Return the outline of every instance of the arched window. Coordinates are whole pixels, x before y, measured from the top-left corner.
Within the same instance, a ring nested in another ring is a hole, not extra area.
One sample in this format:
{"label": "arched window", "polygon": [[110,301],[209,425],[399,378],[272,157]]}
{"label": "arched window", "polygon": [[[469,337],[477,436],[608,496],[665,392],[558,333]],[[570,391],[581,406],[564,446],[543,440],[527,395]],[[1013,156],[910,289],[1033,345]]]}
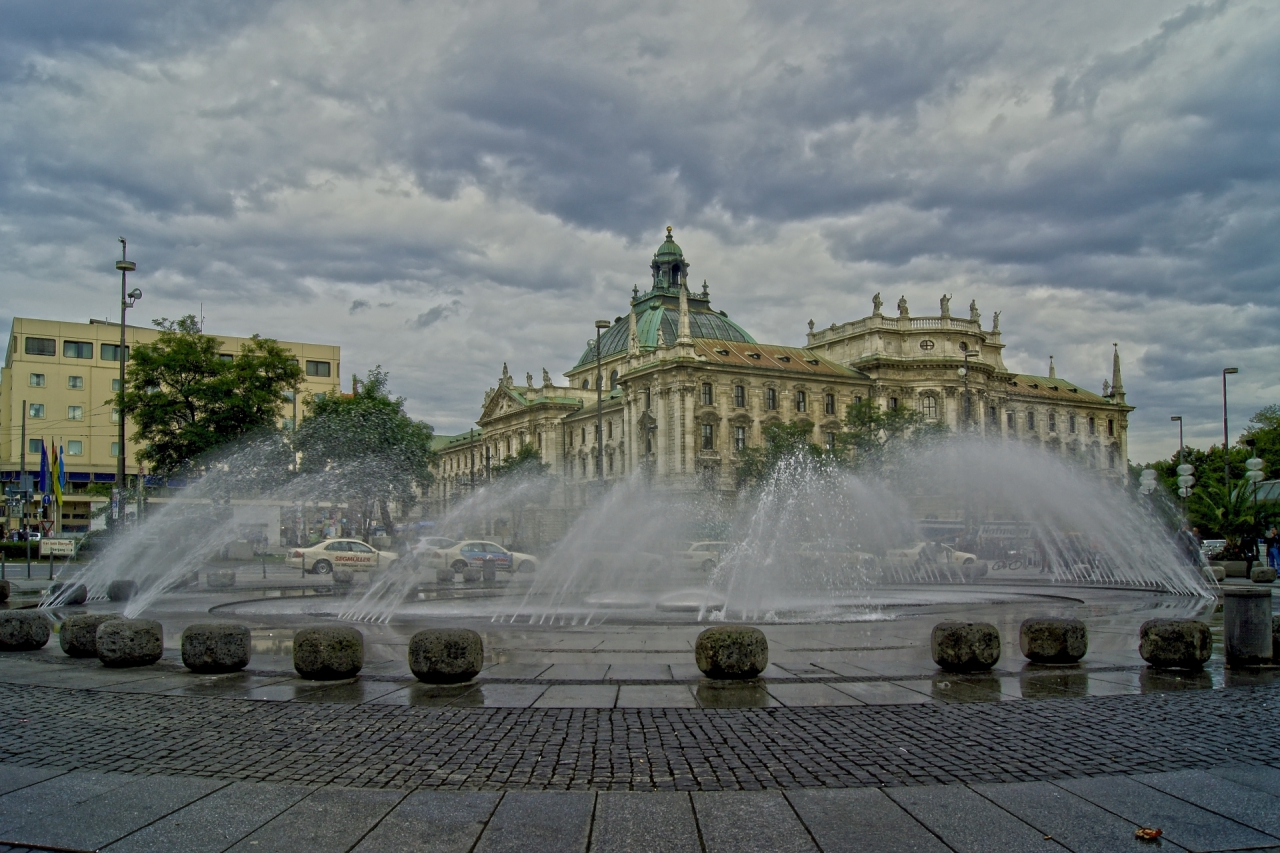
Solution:
{"label": "arched window", "polygon": [[1026,414],[1026,421],[1028,430],[1034,431],[1036,428],[1036,418],[1034,410],[1028,410]]}
{"label": "arched window", "polygon": [[589,380],[584,378],[582,381],[582,385],[581,387],[585,390],[590,388],[590,384]]}
{"label": "arched window", "polygon": [[925,396],[921,398],[921,411],[924,416],[929,419],[936,419],[938,415],[937,397],[929,396]]}
{"label": "arched window", "polygon": [[610,390],[618,388],[618,377],[619,375],[617,370],[613,370],[610,375]]}

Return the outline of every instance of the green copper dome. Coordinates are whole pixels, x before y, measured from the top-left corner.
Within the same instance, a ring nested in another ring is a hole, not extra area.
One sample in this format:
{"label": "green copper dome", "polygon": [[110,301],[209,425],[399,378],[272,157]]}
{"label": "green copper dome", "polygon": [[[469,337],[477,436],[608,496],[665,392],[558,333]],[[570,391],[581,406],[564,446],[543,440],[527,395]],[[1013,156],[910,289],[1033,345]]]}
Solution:
{"label": "green copper dome", "polygon": [[656,254],[654,258],[661,259],[666,259],[683,258],[683,253],[679,245],[675,243],[672,234],[672,227],[668,225],[666,238]]}

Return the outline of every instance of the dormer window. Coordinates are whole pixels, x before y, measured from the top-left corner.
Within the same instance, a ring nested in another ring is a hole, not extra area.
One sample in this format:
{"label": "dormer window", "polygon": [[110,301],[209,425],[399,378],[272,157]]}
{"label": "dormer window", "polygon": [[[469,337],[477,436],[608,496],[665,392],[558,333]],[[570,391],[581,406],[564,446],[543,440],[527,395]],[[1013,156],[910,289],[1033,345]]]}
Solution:
{"label": "dormer window", "polygon": [[761,358],[761,354],[756,352],[749,352],[745,354],[750,358],[758,360]]}
{"label": "dormer window", "polygon": [[716,353],[723,356],[727,356],[731,353],[726,349],[715,349]]}
{"label": "dormer window", "polygon": [[806,363],[815,366],[819,365],[820,363],[818,359],[805,359]]}
{"label": "dormer window", "polygon": [[783,355],[778,357],[778,360],[785,363],[790,363],[791,359],[790,356]]}

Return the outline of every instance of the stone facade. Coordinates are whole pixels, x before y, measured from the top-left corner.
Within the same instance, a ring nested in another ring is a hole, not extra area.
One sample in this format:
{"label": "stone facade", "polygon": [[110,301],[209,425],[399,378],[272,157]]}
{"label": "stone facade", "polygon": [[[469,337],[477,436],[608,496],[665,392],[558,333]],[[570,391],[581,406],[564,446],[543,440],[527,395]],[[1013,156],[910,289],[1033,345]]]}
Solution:
{"label": "stone facade", "polygon": [[[703,490],[732,492],[738,451],[761,442],[763,426],[776,421],[808,423],[816,443],[829,443],[850,403],[872,401],[882,407],[913,406],[956,431],[1028,442],[1073,457],[1106,476],[1121,478],[1127,466],[1127,413],[1117,350],[1113,356],[1113,375],[1100,396],[1057,377],[1051,358],[1047,377],[1012,373],[1004,366],[998,311],[984,330],[977,306],[971,302],[968,317],[952,317],[949,297],[943,296],[937,316],[912,317],[903,297],[894,316],[884,315],[879,293],[874,296],[871,316],[810,330],[804,348],[758,343],[723,312],[712,309],[706,283],[697,295],[688,288],[689,264],[669,233],[653,260],[651,288],[646,294],[633,289],[629,311],[602,330],[575,365],[565,372],[569,384],[556,386],[544,367],[540,384],[530,375],[519,385],[504,364],[498,385],[486,392],[476,431],[439,439],[438,478],[428,497],[429,512],[438,516],[524,444],[532,443],[562,488],[548,511],[570,511],[587,503],[599,480],[614,481],[642,468],[655,487],[680,492]],[[603,379],[597,398],[596,375]]]}

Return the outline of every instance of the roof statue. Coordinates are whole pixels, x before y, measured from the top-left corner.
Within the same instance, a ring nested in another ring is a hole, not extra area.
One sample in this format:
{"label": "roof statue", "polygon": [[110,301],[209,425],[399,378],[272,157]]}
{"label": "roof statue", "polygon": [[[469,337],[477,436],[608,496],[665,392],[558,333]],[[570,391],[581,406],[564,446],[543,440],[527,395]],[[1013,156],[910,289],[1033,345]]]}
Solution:
{"label": "roof statue", "polygon": [[872,301],[873,303],[873,316],[881,316],[882,312],[883,302],[880,292],[874,294]]}
{"label": "roof statue", "polygon": [[810,332],[813,332],[815,325],[815,321],[812,319],[808,319],[808,328]]}
{"label": "roof statue", "polygon": [[950,303],[951,299],[950,295],[944,293],[940,299],[941,317],[950,317]]}
{"label": "roof statue", "polygon": [[908,317],[909,315],[908,307],[906,298],[904,294],[898,301],[897,305],[900,317]]}
{"label": "roof statue", "polygon": [[549,387],[553,385],[551,377],[547,369],[544,367],[542,370],[542,375],[543,387]]}
{"label": "roof statue", "polygon": [[1109,381],[1104,379],[1102,396],[1106,397],[1110,396],[1111,390],[1111,386]]}
{"label": "roof statue", "polygon": [[994,311],[992,318],[992,323],[991,332],[999,332],[999,322],[1001,311]]}
{"label": "roof statue", "polygon": [[1052,378],[1056,378],[1056,369],[1054,363],[1054,359],[1053,355],[1050,355],[1049,362],[1049,370],[1048,377],[1052,379]]}
{"label": "roof statue", "polygon": [[971,300],[969,308],[970,310],[970,320],[975,323],[980,322],[980,313],[979,313],[975,298],[975,300]]}
{"label": "roof statue", "polygon": [[666,343],[664,334],[661,326],[659,326],[657,330],[657,347],[662,348],[666,347]]}
{"label": "roof statue", "polygon": [[532,372],[526,372],[526,383],[527,387],[531,389],[534,388],[533,377]]}
{"label": "roof statue", "polygon": [[706,280],[704,279],[702,290],[702,298],[709,300],[709,288]]}

